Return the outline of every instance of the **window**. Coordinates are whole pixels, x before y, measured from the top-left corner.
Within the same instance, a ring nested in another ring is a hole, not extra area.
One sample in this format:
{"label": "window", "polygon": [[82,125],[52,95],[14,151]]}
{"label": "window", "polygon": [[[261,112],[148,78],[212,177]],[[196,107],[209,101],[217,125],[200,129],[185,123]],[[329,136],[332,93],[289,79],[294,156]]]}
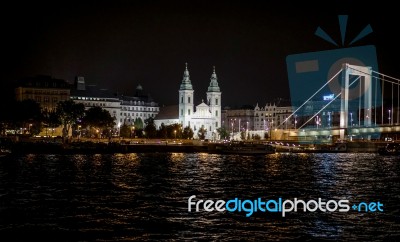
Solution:
{"label": "window", "polygon": [[181,116],[183,116],[183,109],[181,109]]}
{"label": "window", "polygon": [[49,102],[49,97],[45,96],[44,99],[45,104],[46,103]]}
{"label": "window", "polygon": [[215,116],[218,117],[218,110],[215,111]]}
{"label": "window", "polygon": [[188,103],[190,103],[191,99],[190,100],[190,95],[188,98]]}
{"label": "window", "polygon": [[188,115],[190,115],[190,109],[188,109]]}
{"label": "window", "polygon": [[211,125],[210,127],[209,125],[209,131],[213,130],[212,129]]}
{"label": "window", "polygon": [[183,95],[181,98],[181,103],[183,103]]}
{"label": "window", "polygon": [[215,105],[218,105],[218,98],[216,98],[215,101]]}
{"label": "window", "polygon": [[218,122],[216,122],[215,125],[216,128],[218,128]]}

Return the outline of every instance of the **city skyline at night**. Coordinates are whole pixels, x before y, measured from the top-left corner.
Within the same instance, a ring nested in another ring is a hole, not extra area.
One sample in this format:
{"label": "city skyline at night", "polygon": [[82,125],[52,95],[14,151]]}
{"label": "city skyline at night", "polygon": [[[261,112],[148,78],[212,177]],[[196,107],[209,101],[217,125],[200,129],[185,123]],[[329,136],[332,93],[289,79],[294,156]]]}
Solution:
{"label": "city skyline at night", "polygon": [[[287,55],[348,47],[350,42],[366,25],[370,24],[373,30],[371,34],[351,45],[358,46],[371,44],[376,46],[380,72],[398,77],[398,70],[392,60],[396,59],[397,41],[391,30],[391,26],[395,23],[394,17],[391,13],[372,10],[360,12],[356,5],[337,5],[327,8],[323,6],[294,5],[286,2],[273,6],[266,6],[253,2],[248,3],[224,1],[215,3],[205,2],[168,2],[132,3],[128,1],[106,1],[94,2],[90,1],[85,3],[65,2],[49,4],[41,3],[22,5],[9,5],[7,14],[2,17],[2,25],[7,37],[4,49],[6,65],[1,86],[5,86],[15,80],[40,74],[47,75],[72,82],[76,76],[84,76],[87,82],[128,95],[134,93],[136,85],[142,84],[162,106],[177,103],[175,92],[181,80],[181,71],[186,61],[190,67],[192,83],[198,92],[205,93],[209,80],[209,66],[216,66],[224,95],[223,106],[239,106],[247,104],[265,103],[277,98],[290,99],[289,87],[285,60]],[[336,46],[314,35],[318,27],[327,32],[336,42],[341,43],[338,19],[339,14],[348,14],[347,37],[343,46]],[[195,103],[199,104],[206,96],[196,95]]]}

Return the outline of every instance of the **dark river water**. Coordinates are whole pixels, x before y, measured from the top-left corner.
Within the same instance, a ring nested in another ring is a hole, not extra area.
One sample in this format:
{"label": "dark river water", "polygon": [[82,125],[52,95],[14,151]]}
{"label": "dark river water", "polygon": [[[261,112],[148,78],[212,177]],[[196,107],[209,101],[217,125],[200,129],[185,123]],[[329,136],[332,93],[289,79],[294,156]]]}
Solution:
{"label": "dark river water", "polygon": [[[0,234],[15,241],[30,241],[34,239],[58,241],[71,241],[182,240],[287,240],[366,241],[400,241],[400,159],[396,157],[384,157],[373,154],[276,154],[257,157],[198,153],[191,154],[175,153],[88,155],[27,155],[0,159]],[[283,218],[281,213],[256,212],[248,218],[244,212],[193,211],[188,213],[188,197],[196,194],[195,202],[201,199],[226,200],[236,198],[243,199],[314,199],[335,200],[346,199],[350,201],[349,205],[362,202],[379,202],[383,204],[383,212],[361,212],[351,209],[347,212],[305,212],[301,210],[288,213]]]}

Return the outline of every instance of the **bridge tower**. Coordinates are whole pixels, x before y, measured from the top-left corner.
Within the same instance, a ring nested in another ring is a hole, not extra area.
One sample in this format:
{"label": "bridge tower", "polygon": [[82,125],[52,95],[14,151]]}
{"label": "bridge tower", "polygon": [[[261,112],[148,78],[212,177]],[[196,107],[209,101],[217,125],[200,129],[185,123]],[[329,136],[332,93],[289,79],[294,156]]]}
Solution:
{"label": "bridge tower", "polygon": [[[364,119],[364,126],[371,126],[372,97],[372,87],[371,83],[372,69],[371,67],[351,65],[346,63],[342,65],[342,82],[341,99],[340,122],[340,138],[342,141],[345,137],[345,132],[348,127],[348,104],[349,100],[350,100],[364,96],[364,115],[369,118]],[[357,90],[349,90],[349,79],[351,75],[360,77],[361,91]],[[364,85],[362,85],[362,80],[364,81]],[[368,140],[371,138],[368,136]],[[361,110],[358,111],[361,112]]]}

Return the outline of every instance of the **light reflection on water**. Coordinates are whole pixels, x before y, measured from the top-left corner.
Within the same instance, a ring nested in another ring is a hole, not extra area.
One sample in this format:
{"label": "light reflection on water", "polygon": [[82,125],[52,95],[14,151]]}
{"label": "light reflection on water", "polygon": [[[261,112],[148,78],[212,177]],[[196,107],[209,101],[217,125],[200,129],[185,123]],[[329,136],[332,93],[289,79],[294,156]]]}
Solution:
{"label": "light reflection on water", "polygon": [[[64,156],[60,155],[29,155],[0,160],[0,233],[10,233],[16,236],[37,235],[54,231],[57,240],[92,240],[96,239],[115,240],[178,239],[235,240],[242,239],[265,240],[322,239],[329,240],[373,240],[394,239],[400,237],[399,205],[400,195],[400,163],[397,157],[383,157],[372,154],[294,154],[286,153],[256,156],[221,155],[202,153],[191,154],[175,153],[154,153],[150,154],[81,155]],[[372,214],[352,212],[338,213],[290,213],[283,219],[280,214],[256,213],[248,219],[244,213],[187,212],[187,198],[194,194],[199,199],[229,199],[237,197],[243,199],[255,199],[259,197],[266,199],[319,199],[348,199],[352,202],[379,201],[384,204],[385,212]]]}

